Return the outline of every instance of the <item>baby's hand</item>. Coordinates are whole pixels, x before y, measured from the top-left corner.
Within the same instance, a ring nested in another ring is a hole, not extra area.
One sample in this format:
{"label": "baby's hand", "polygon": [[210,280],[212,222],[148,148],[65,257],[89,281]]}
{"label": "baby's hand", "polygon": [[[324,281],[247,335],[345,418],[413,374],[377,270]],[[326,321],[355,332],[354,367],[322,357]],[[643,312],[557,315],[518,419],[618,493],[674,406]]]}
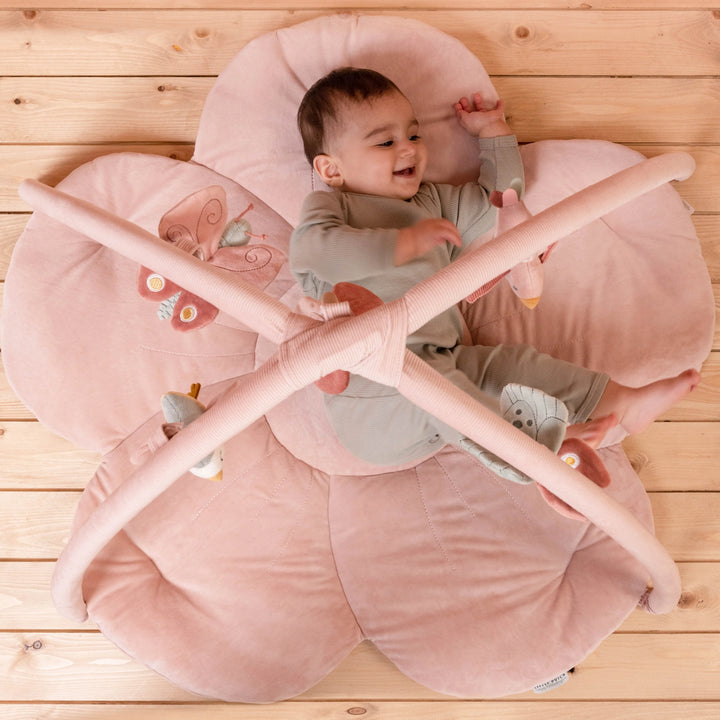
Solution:
{"label": "baby's hand", "polygon": [[461,126],[473,136],[487,138],[513,134],[504,117],[504,104],[500,99],[493,108],[485,108],[480,93],[474,93],[471,101],[465,97],[461,98],[454,106],[457,118]]}
{"label": "baby's hand", "polygon": [[412,226],[399,230],[396,245],[394,259],[395,265],[401,265],[424,254],[436,246],[448,242],[461,248],[462,242],[459,232],[454,224],[445,219],[435,218],[430,218],[421,221]]}

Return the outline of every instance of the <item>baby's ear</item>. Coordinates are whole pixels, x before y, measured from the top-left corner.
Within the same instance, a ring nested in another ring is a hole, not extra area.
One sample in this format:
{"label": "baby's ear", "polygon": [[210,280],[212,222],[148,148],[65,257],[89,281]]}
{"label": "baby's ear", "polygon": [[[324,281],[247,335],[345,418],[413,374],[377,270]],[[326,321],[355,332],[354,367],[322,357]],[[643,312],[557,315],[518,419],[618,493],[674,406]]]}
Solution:
{"label": "baby's ear", "polygon": [[313,161],[313,166],[315,170],[324,182],[331,187],[338,187],[342,185],[342,176],[335,161],[330,155],[324,154],[316,155]]}

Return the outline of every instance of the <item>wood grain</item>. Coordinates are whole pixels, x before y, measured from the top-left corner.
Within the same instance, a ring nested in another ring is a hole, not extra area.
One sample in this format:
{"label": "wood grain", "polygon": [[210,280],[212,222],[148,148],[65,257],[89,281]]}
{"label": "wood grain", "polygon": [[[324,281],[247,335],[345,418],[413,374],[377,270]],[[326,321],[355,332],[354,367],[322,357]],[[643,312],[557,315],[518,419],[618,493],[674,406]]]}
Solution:
{"label": "wood grain", "polygon": [[0,489],[13,489],[42,488],[55,490],[84,488],[94,473],[100,460],[100,455],[92,451],[80,449],[38,423],[18,422],[0,422],[0,451],[3,461],[0,471]]}
{"label": "wood grain", "polygon": [[[713,78],[699,77],[667,78],[605,77],[533,77],[497,76],[493,82],[506,104],[508,119],[521,143],[558,138],[601,139],[624,143],[720,144],[720,125],[715,120],[720,114],[720,88]],[[0,77],[0,105],[8,109],[3,125],[3,137],[7,143],[69,143],[79,136],[86,142],[157,142],[185,143],[194,142],[204,101],[214,82],[214,78],[188,76],[94,77]],[[687,121],[688,115],[697,119],[691,125]]]}
{"label": "wood grain", "polygon": [[[720,40],[720,25],[712,10],[629,10],[597,12],[581,14],[573,10],[526,9],[454,10],[443,4],[443,10],[419,10],[417,1],[413,8],[379,9],[373,14],[390,15],[429,23],[462,42],[481,59],[488,74],[523,75],[635,75],[654,76],[682,74],[713,75],[717,62],[714,49]],[[0,49],[0,63],[9,75],[146,75],[151,74],[194,75],[217,75],[247,43],[261,34],[296,24],[324,14],[315,3],[306,10],[258,9],[259,3],[249,10],[164,11],[160,24],[154,11],[108,11],[100,28],[94,11],[43,10],[32,13],[0,11],[0,35],[6,39]],[[599,54],[605,59],[602,65],[596,61]],[[633,43],[623,42],[630,35]],[[72,50],[82,46],[81,54]]]}
{"label": "wood grain", "polygon": [[[70,6],[76,9],[158,9],[163,10],[182,9],[289,9],[297,11],[322,7],[329,12],[338,12],[338,6],[325,4],[320,0],[295,0],[291,3],[286,0],[210,0],[152,0],[75,0],[43,0],[42,7],[50,9],[55,8],[65,9]],[[595,0],[591,3],[583,0],[506,0],[502,7],[525,10],[536,8],[561,10],[570,9],[590,15],[592,10],[629,10],[627,0]],[[498,0],[452,0],[439,6],[436,0],[413,0],[414,8],[425,8],[436,11],[445,11],[453,9],[474,9],[491,11],[498,8]],[[718,6],[711,0],[695,0],[688,5],[677,0],[633,0],[632,9],[675,9],[684,7],[714,9]],[[341,11],[349,10],[362,12],[384,10],[402,11],[407,8],[407,2],[403,0],[356,0],[341,7]],[[29,8],[31,13],[39,6],[30,0],[13,0],[13,8]]]}
{"label": "wood grain", "polygon": [[367,720],[483,720],[649,720],[677,720],[681,717],[696,720],[716,720],[720,713],[720,704],[706,701],[636,702],[566,702],[549,701],[542,696],[536,699],[519,701],[469,701],[447,700],[415,701],[293,701],[253,707],[222,704],[143,704],[139,706],[117,704],[89,705],[63,703],[38,705],[16,704],[9,706],[3,716],[4,720],[54,720],[60,717],[64,720],[208,720],[236,720],[240,718],[256,720],[348,720],[357,717]]}

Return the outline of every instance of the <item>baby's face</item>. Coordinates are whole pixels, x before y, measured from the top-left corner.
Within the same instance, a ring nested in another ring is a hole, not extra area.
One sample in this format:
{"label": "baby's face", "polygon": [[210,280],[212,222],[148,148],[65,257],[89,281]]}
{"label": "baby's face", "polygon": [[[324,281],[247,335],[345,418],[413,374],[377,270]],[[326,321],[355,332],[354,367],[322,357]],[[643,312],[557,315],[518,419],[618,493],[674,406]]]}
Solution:
{"label": "baby's face", "polygon": [[328,153],[333,159],[338,175],[334,186],[346,191],[408,200],[417,192],[427,166],[427,149],[419,134],[419,127],[413,110],[407,99],[398,92],[392,92],[362,103],[349,103],[340,109],[338,127],[328,139]]}

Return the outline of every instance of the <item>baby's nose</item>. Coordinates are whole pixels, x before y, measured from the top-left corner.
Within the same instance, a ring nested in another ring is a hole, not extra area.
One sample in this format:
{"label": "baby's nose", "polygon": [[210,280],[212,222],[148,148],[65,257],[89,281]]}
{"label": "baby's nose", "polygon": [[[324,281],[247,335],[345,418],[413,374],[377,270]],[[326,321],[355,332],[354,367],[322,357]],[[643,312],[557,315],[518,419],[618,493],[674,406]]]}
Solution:
{"label": "baby's nose", "polygon": [[413,144],[409,141],[404,141],[399,144],[399,151],[402,156],[405,157],[414,155],[415,151]]}

